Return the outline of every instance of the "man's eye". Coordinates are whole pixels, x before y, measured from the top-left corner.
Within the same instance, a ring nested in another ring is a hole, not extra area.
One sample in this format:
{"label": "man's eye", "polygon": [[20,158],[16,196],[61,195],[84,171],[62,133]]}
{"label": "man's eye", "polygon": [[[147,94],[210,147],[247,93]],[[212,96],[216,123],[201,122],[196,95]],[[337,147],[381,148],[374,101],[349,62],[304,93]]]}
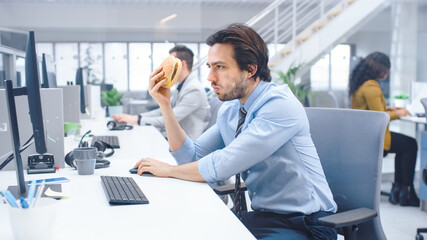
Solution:
{"label": "man's eye", "polygon": [[221,65],[217,65],[217,68],[222,69],[223,69],[223,66]]}

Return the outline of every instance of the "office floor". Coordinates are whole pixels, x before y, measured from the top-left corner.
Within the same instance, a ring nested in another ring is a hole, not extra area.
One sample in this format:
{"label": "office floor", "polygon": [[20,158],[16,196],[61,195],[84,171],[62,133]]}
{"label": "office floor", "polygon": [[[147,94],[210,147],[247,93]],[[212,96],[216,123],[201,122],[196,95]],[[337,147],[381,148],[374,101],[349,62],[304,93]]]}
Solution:
{"label": "office floor", "polygon": [[[427,228],[427,211],[422,211],[418,208],[414,207],[403,207],[389,203],[387,196],[382,196],[380,200],[380,210],[382,226],[388,240],[414,240],[415,238],[417,228]],[[382,190],[389,192],[391,188],[391,183],[393,179],[394,165],[394,155],[391,154],[384,159],[383,164],[383,179]],[[419,176],[417,173],[414,187],[418,190]],[[423,235],[426,239],[427,234]],[[420,169],[418,165],[416,169]]]}

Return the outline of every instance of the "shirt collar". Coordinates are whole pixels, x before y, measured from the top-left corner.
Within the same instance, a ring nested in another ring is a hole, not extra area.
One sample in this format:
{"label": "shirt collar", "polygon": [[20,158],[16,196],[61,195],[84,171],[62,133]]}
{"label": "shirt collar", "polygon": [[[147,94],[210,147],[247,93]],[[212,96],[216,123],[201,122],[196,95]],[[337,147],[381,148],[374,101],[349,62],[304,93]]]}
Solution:
{"label": "shirt collar", "polygon": [[258,99],[258,98],[266,87],[267,86],[267,82],[260,80],[260,81],[249,97],[243,105],[240,102],[240,107],[242,107],[243,106],[248,113],[249,110],[252,106],[256,99]]}
{"label": "shirt collar", "polygon": [[190,73],[182,82],[177,85],[177,88],[176,88],[178,92],[182,89],[183,86],[185,81],[189,78],[190,78],[190,77],[192,73]]}
{"label": "shirt collar", "polygon": [[182,82],[177,85],[177,87],[178,93],[180,91],[186,79],[185,78]]}

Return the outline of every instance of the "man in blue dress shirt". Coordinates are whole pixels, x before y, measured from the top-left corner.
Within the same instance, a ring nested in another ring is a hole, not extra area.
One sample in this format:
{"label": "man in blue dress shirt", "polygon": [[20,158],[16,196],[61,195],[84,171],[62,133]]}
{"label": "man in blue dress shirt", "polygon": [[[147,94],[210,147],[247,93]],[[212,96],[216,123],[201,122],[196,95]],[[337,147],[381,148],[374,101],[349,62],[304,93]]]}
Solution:
{"label": "man in blue dress shirt", "polygon": [[[149,92],[159,104],[165,123],[171,153],[180,165],[173,166],[148,158],[141,159],[135,166],[139,168],[138,174],[148,171],[159,177],[172,177],[186,180],[212,183],[225,180],[239,172],[245,182],[251,201],[252,212],[245,213],[242,217],[242,222],[257,238],[270,239],[336,239],[336,230],[318,225],[317,219],[335,212],[337,207],[327,182],[317,153],[311,138],[309,125],[304,108],[286,85],[277,85],[271,82],[270,71],[268,67],[268,51],[264,42],[258,34],[251,28],[241,24],[234,24],[211,35],[206,42],[210,46],[207,65],[211,69],[208,78],[214,91],[224,103],[218,113],[217,123],[209,129],[196,141],[192,141],[181,128],[172,110],[170,102],[170,89],[161,87],[165,80],[157,82],[164,74],[161,68],[155,70],[150,77]],[[239,117],[239,110],[243,106],[246,116],[240,131],[236,134]]]}

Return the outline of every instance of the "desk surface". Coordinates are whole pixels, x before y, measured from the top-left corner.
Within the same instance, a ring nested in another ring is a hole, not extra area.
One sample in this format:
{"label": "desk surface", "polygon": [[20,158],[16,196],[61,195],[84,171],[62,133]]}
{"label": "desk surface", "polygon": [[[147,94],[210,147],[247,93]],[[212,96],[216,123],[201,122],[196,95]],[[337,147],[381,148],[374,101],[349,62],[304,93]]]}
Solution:
{"label": "desk surface", "polygon": [[409,116],[402,116],[404,117],[400,117],[399,120],[411,122],[423,124],[427,124],[426,117]]}
{"label": "desk surface", "polygon": [[[121,147],[110,159],[111,167],[103,169],[96,169],[94,175],[84,176],[78,175],[76,170],[69,167],[60,170],[55,174],[24,175],[26,180],[47,178],[63,176],[70,179],[69,183],[62,184],[63,192],[71,194],[70,198],[58,201],[60,209],[55,227],[48,231],[54,231],[56,239],[255,239],[252,235],[215,194],[207,184],[191,182],[169,178],[159,178],[151,176],[145,176],[131,175],[128,171],[140,157],[152,157],[172,164],[176,163],[168,151],[168,144],[159,132],[152,127],[138,126],[129,131],[113,131],[107,132],[105,121],[87,120],[83,122],[82,133],[91,128],[94,135],[118,135]],[[133,177],[151,203],[145,205],[127,205],[109,206],[100,181],[100,175],[126,176]],[[0,240],[12,239],[8,209],[8,205],[0,204]],[[15,171],[0,172],[0,189],[4,190],[10,185],[16,185]],[[75,139],[73,144],[77,145],[79,140]],[[66,152],[73,147],[66,146]]]}

